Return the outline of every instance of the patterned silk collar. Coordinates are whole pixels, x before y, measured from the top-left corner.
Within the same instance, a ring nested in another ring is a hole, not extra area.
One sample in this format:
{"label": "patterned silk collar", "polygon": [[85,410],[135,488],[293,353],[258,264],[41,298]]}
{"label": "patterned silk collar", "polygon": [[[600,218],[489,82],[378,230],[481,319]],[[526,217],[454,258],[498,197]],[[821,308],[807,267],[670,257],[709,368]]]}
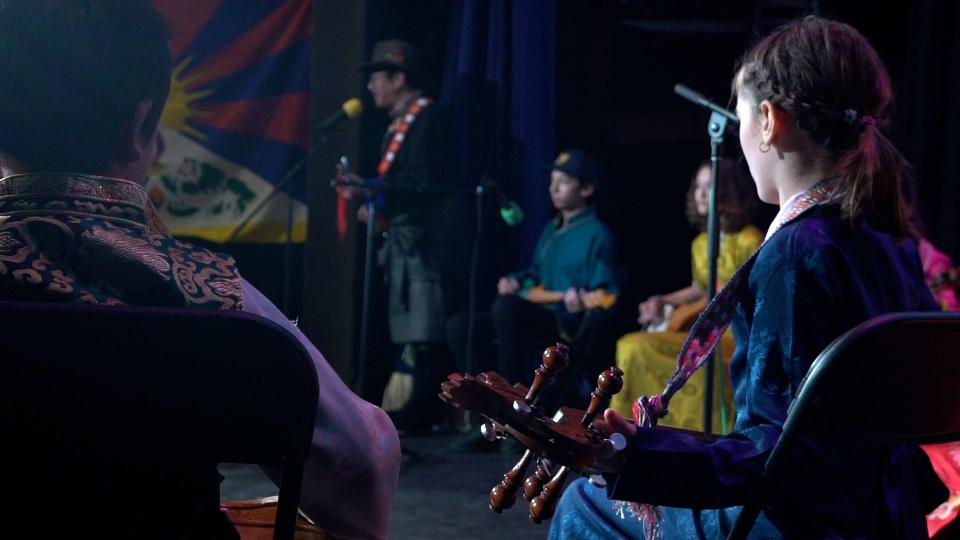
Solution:
{"label": "patterned silk collar", "polygon": [[21,218],[32,215],[70,214],[107,220],[122,226],[148,229],[152,232],[167,235],[166,229],[159,221],[147,194],[141,185],[122,179],[74,173],[41,173],[11,175],[0,179],[0,221],[13,217]]}
{"label": "patterned silk collar", "polygon": [[172,238],[156,217],[148,196],[140,185],[125,180],[87,175],[38,173],[9,176],[0,180],[0,289],[8,299],[108,304],[196,307],[211,309],[242,309],[243,304],[241,279],[233,258]]}

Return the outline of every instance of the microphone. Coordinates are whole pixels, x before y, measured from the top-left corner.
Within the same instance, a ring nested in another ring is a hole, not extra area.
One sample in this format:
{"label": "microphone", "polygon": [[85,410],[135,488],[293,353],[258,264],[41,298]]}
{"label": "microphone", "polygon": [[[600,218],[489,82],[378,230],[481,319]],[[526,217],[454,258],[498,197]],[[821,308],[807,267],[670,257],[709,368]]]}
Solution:
{"label": "microphone", "polygon": [[501,217],[506,224],[510,226],[515,226],[520,224],[524,219],[524,212],[518,203],[507,198],[497,183],[491,180],[487,182],[483,185],[487,188],[491,188],[495,191],[500,209],[500,213]]}
{"label": "microphone", "polygon": [[313,131],[318,131],[322,133],[326,133],[345,119],[352,119],[356,118],[362,113],[363,109],[362,102],[356,98],[351,98],[342,104],[341,109],[332,114],[312,128]]}
{"label": "microphone", "polygon": [[675,84],[674,89],[675,93],[696,104],[711,110],[724,116],[734,125],[739,125],[739,119],[735,114],[724,108],[716,104],[701,94],[681,84]]}

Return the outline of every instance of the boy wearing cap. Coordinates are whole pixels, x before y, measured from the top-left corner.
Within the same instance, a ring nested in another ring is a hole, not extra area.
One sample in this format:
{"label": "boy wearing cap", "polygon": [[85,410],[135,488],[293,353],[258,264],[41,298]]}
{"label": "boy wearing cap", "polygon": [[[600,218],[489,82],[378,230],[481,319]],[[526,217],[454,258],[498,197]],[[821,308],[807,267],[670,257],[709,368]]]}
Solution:
{"label": "boy wearing cap", "polygon": [[598,220],[592,203],[599,178],[599,169],[595,161],[582,150],[570,150],[560,153],[551,166],[549,193],[557,213],[556,218],[547,224],[536,246],[531,266],[501,278],[497,286],[499,295],[494,303],[492,313],[495,334],[499,339],[499,372],[512,380],[529,378],[543,348],[559,339],[571,344],[574,355],[583,354],[587,339],[609,312],[600,298],[614,299],[618,289],[613,263],[613,240],[609,229]]}

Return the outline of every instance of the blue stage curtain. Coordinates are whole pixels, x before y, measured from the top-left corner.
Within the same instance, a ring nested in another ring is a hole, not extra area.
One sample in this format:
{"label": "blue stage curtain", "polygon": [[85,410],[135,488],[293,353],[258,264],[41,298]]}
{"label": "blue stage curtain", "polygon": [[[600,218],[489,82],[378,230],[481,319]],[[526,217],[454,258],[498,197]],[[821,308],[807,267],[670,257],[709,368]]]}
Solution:
{"label": "blue stage curtain", "polygon": [[476,185],[485,174],[497,181],[523,208],[526,218],[521,227],[520,251],[523,259],[512,261],[515,265],[528,264],[542,227],[553,212],[547,193],[547,173],[539,167],[554,158],[555,125],[556,4],[549,0],[527,0],[520,2],[505,0],[464,0],[453,4],[446,61],[442,80],[441,99],[452,112],[457,129],[462,181],[468,185]]}

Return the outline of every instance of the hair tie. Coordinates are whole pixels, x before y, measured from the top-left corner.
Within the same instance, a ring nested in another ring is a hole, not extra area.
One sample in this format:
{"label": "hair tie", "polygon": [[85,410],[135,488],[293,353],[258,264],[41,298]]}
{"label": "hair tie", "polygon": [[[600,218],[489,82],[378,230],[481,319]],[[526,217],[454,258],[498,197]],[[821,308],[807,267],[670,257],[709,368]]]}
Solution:
{"label": "hair tie", "polygon": [[854,109],[845,109],[842,114],[842,121],[848,125],[854,125],[857,121],[859,117],[859,113]]}
{"label": "hair tie", "polygon": [[856,126],[862,129],[868,126],[875,125],[876,122],[873,116],[867,115],[861,115],[856,109],[846,109],[841,113],[842,120],[845,124],[852,127]]}

